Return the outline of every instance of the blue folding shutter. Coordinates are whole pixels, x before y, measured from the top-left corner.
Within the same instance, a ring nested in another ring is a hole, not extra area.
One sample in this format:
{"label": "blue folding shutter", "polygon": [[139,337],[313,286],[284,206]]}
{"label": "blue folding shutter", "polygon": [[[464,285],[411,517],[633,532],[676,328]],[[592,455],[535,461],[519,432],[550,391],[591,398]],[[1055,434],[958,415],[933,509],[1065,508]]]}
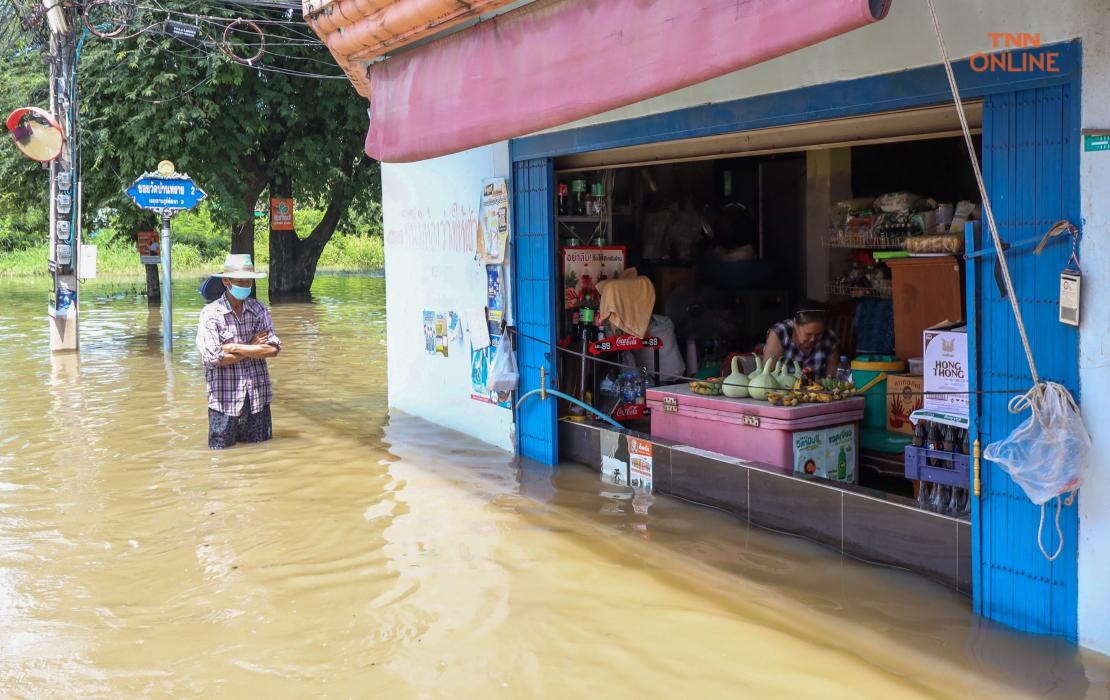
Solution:
{"label": "blue folding shutter", "polygon": [[[513,266],[514,320],[520,332],[516,349],[520,374],[519,396],[540,386],[540,368],[546,368],[549,387],[554,385],[554,373],[556,292],[553,199],[554,172],[552,160],[545,158],[514,163],[513,183],[515,258]],[[516,414],[518,453],[546,464],[555,464],[558,460],[557,427],[557,401],[551,397],[541,401],[538,396],[523,402]]]}
{"label": "blue folding shutter", "polygon": [[[1078,95],[1073,83],[987,96],[983,116],[983,170],[1002,240],[1013,242],[1042,234],[1061,218],[1079,222],[1078,124]],[[1065,508],[1061,520],[1065,540],[1063,554],[1053,563],[1046,561],[1035,544],[1040,511],[1002,469],[984,460],[982,466],[982,494],[977,511],[975,603],[979,613],[1022,630],[1065,636],[1074,641],[1077,635],[1077,508]],[[974,382],[983,393],[972,399],[982,447],[1007,435],[1029,414],[1011,415],[1006,406],[1012,394],[1026,391],[1032,382],[1008,300],[1002,298],[994,277],[994,255],[986,255],[969,264],[969,288],[974,290],[976,314],[973,331]],[[1059,323],[1057,316],[1059,273],[1066,265],[1071,246],[1055,242],[1037,257],[1027,245],[1008,254],[1011,273],[1041,377],[1067,386],[1078,397],[1078,334],[1074,328]],[[1049,504],[1044,531],[1045,548],[1052,552],[1059,543],[1052,522],[1055,507]],[[978,245],[990,247],[989,232],[983,231]]]}

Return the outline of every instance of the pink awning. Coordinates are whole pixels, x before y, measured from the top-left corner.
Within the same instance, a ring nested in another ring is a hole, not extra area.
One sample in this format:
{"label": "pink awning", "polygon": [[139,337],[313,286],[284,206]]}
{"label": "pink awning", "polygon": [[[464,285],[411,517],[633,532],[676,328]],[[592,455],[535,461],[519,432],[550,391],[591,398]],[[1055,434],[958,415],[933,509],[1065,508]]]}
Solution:
{"label": "pink awning", "polygon": [[797,50],[884,18],[891,0],[541,0],[473,27],[371,66],[371,126],[364,146],[369,155],[385,162],[409,162],[439,156],[553,127],[685,87]]}

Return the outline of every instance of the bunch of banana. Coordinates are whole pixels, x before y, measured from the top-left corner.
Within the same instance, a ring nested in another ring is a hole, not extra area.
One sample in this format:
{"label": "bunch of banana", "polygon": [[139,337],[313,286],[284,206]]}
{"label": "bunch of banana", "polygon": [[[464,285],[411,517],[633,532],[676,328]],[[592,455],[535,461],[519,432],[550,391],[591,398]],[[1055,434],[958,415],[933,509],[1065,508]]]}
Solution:
{"label": "bunch of banana", "polygon": [[767,399],[770,405],[791,407],[799,405],[801,402],[800,392],[796,391],[788,392],[768,392]]}
{"label": "bunch of banana", "polygon": [[722,394],[722,389],[723,383],[721,379],[717,378],[711,378],[706,380],[690,382],[689,386],[692,392],[701,395],[716,396]]}

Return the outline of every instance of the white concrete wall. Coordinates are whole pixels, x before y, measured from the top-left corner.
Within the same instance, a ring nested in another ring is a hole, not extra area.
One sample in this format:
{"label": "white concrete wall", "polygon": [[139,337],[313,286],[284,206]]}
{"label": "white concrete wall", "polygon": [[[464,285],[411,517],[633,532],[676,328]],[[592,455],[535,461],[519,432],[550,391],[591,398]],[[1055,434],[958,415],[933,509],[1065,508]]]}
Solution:
{"label": "white concrete wall", "polygon": [[[1110,152],[1081,153],[1082,215],[1083,219],[1080,257],[1083,270],[1080,339],[1080,373],[1082,410],[1093,439],[1093,469],[1079,496],[1079,628],[1081,644],[1110,654],[1110,535],[1110,419],[1110,313]],[[1082,128],[1110,129],[1110,4],[1105,4],[1098,15],[1092,15],[1085,32],[1082,96]]]}
{"label": "white concrete wall", "polygon": [[512,411],[471,399],[469,333],[461,346],[450,345],[447,357],[425,353],[422,310],[459,311],[486,305],[486,279],[484,267],[475,257],[475,237],[482,182],[489,177],[509,177],[508,146],[505,142],[441,158],[410,164],[382,164],[386,269],[388,389],[389,405],[508,450],[514,447]]}

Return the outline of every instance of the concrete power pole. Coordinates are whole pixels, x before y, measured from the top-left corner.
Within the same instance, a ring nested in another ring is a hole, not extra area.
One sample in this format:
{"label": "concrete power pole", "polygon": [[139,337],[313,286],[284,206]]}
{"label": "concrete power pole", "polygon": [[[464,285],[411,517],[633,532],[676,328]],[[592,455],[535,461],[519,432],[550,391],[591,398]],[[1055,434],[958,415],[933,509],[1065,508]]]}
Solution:
{"label": "concrete power pole", "polygon": [[53,282],[49,303],[50,347],[52,352],[78,351],[79,347],[79,286],[78,269],[81,241],[81,179],[77,122],[78,116],[76,72],[80,48],[76,38],[81,21],[79,11],[57,2],[46,14],[50,30],[49,54],[50,70],[50,110],[61,127],[64,141],[60,155],[50,163],[50,239],[48,263]]}

